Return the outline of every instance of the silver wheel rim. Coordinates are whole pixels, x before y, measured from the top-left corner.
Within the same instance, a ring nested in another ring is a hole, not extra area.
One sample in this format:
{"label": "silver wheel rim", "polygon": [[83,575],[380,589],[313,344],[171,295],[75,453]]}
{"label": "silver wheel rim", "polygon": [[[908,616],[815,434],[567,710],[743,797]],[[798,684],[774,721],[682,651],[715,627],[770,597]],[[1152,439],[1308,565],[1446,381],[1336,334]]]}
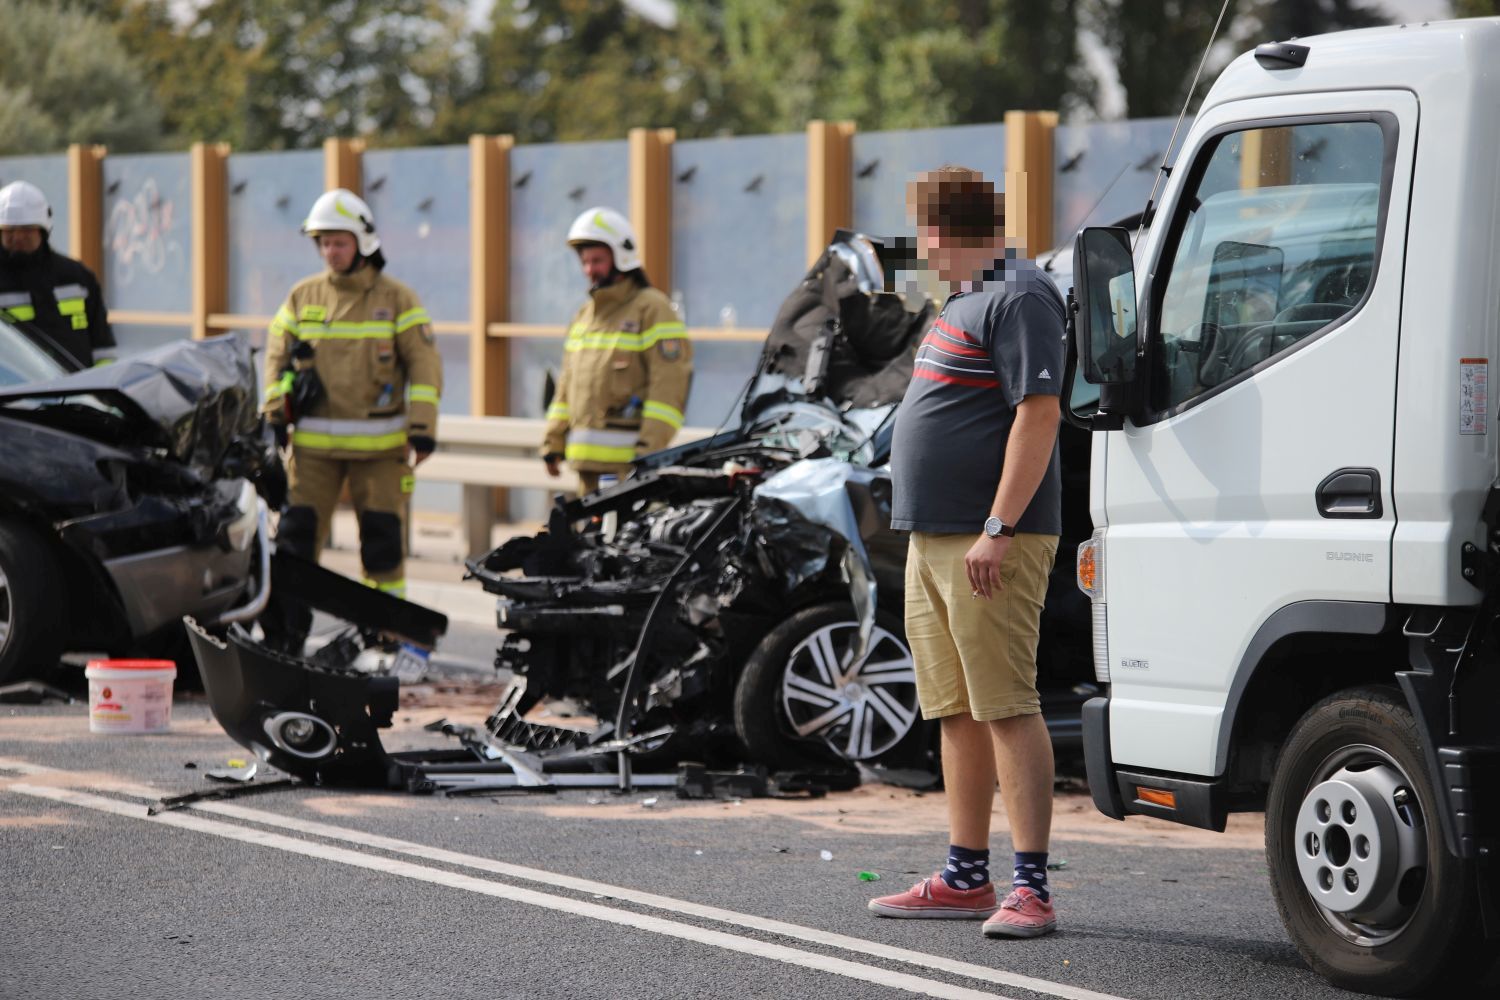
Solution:
{"label": "silver wheel rim", "polygon": [[13,602],[8,580],[3,568],[0,568],[0,653],[4,652],[9,645],[13,622]]}
{"label": "silver wheel rim", "polygon": [[1427,875],[1427,830],[1421,806],[1410,777],[1388,753],[1373,746],[1358,745],[1342,748],[1317,767],[1297,814],[1293,847],[1303,887],[1324,919],[1342,938],[1362,948],[1389,944],[1408,927],[1422,895]]}
{"label": "silver wheel rim", "polygon": [[859,626],[853,621],[824,625],[799,643],[791,652],[784,667],[781,694],[782,706],[793,732],[799,737],[820,740],[848,760],[869,760],[888,752],[910,732],[919,719],[913,660],[905,642],[881,627],[874,628],[866,655],[858,662],[849,662]]}

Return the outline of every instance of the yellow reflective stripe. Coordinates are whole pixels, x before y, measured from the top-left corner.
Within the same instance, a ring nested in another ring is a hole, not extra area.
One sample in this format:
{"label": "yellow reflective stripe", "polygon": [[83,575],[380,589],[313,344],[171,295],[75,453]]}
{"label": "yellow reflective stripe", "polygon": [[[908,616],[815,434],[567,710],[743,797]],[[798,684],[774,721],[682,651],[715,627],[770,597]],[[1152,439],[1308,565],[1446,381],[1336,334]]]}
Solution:
{"label": "yellow reflective stripe", "polygon": [[406,593],[406,583],[404,579],[386,582],[377,582],[369,578],[363,578],[362,583],[366,586],[391,595],[404,598]]}
{"label": "yellow reflective stripe", "polygon": [[360,322],[338,321],[329,324],[305,322],[299,324],[295,332],[299,339],[306,340],[337,339],[389,339],[395,335],[395,325],[390,321],[374,321]]}
{"label": "yellow reflective stripe", "polygon": [[688,339],[687,329],[683,323],[673,321],[656,324],[643,333],[628,332],[619,330],[603,331],[587,331],[575,325],[570,329],[565,347],[565,351],[600,350],[617,350],[633,352],[641,352],[649,349],[664,340]]}
{"label": "yellow reflective stripe", "polygon": [[82,298],[71,298],[67,299],[58,299],[57,304],[59,313],[64,316],[70,316],[83,313],[85,309],[85,300]]}
{"label": "yellow reflective stripe", "polygon": [[417,307],[402,313],[395,319],[395,331],[400,333],[419,325],[432,323],[425,308]]}
{"label": "yellow reflective stripe", "polygon": [[35,319],[35,308],[31,305],[8,307],[4,311],[9,317],[18,321],[30,321]]}
{"label": "yellow reflective stripe", "polygon": [[653,419],[667,424],[676,429],[681,429],[685,422],[683,413],[676,408],[661,402],[649,399],[643,404],[642,417],[646,419]]}
{"label": "yellow reflective stripe", "polygon": [[554,402],[547,407],[545,419],[549,421],[560,420],[566,421],[570,419],[570,409],[568,403]]}
{"label": "yellow reflective stripe", "polygon": [[408,494],[414,492],[415,482],[415,476],[409,474],[402,476],[400,484],[402,494]]}
{"label": "yellow reflective stripe", "polygon": [[271,333],[286,332],[296,335],[298,327],[295,316],[283,305],[277,312],[270,325]]}
{"label": "yellow reflective stripe", "polygon": [[635,458],[635,448],[579,443],[570,443],[565,446],[565,457],[569,462],[590,461],[621,464],[632,462]]}
{"label": "yellow reflective stripe", "polygon": [[440,400],[436,387],[431,385],[413,383],[408,388],[408,400],[413,403],[422,402],[438,405]]}
{"label": "yellow reflective stripe", "polygon": [[656,324],[649,328],[643,335],[649,346],[666,339],[688,339],[688,332],[685,324],[679,321],[669,321]]}
{"label": "yellow reflective stripe", "polygon": [[293,430],[292,441],[294,445],[316,449],[361,451],[374,452],[399,448],[405,445],[407,439],[404,431],[378,435],[343,435],[297,430]]}

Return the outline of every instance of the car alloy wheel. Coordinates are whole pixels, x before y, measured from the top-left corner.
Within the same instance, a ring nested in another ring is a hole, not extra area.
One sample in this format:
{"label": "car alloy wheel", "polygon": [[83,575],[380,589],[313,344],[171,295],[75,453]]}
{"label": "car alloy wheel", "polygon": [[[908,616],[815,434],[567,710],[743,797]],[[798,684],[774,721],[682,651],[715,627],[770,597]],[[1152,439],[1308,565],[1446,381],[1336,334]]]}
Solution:
{"label": "car alloy wheel", "polygon": [[823,625],[796,645],[787,658],[781,688],[782,704],[791,728],[797,737],[819,739],[847,760],[871,760],[887,752],[904,739],[920,719],[911,652],[904,641],[878,625],[874,628],[865,657],[851,662],[859,624],[849,621]]}

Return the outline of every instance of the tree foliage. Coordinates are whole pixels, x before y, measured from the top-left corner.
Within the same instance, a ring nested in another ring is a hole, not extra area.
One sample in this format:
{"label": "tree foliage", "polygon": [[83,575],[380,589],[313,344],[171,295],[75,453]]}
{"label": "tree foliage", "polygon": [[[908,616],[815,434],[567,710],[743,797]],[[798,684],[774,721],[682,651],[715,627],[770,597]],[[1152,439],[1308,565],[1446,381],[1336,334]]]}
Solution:
{"label": "tree foliage", "polygon": [[45,0],[0,0],[0,133],[0,154],[11,155],[55,152],[70,143],[104,143],[122,152],[155,148],[161,135],[161,114],[142,69],[117,44],[109,22],[81,9],[61,8]]}
{"label": "tree foliage", "polygon": [[181,138],[226,141],[245,149],[307,148],[335,136],[379,135],[383,144],[422,141],[461,72],[464,4],[459,0],[338,0],[313,5],[297,0],[206,0],[186,9],[172,0],[114,0],[118,37],[145,65],[163,103],[168,131]]}

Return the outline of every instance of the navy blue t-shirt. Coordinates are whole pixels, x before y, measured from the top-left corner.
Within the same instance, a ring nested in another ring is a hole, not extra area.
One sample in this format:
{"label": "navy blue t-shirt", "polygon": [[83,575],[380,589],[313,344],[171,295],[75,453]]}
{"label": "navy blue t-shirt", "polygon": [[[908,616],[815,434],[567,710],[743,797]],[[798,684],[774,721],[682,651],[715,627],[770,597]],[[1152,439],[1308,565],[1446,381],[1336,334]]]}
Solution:
{"label": "navy blue t-shirt", "polygon": [[[980,532],[989,513],[1002,474],[1006,445],[1018,404],[1028,395],[1061,395],[1065,354],[1064,304],[1053,283],[1030,260],[1006,260],[1002,277],[985,282],[982,289],[951,295],[918,351],[912,378],[897,415],[892,446],[893,501],[892,529],[928,532]],[[1036,493],[1015,527],[1020,532],[1061,534],[1059,453],[1055,444],[1051,459]]]}

